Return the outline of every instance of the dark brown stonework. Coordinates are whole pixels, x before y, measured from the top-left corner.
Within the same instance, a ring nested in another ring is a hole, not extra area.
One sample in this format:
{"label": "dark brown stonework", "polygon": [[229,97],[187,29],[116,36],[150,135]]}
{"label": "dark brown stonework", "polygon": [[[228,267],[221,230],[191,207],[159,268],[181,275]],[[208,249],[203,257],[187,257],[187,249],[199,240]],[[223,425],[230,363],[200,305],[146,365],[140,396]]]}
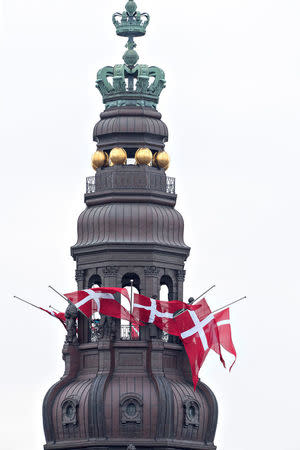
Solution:
{"label": "dark brown stonework", "polygon": [[[45,450],[215,450],[214,440],[218,411],[216,399],[208,387],[200,381],[194,393],[188,358],[179,338],[167,335],[153,325],[141,327],[138,340],[133,340],[131,334],[123,335],[123,324],[118,320],[103,316],[92,322],[79,313],[78,320],[78,340],[76,334],[76,315],[71,306],[67,309],[67,336],[63,351],[65,370],[63,377],[48,392],[43,403],[43,416],[46,441]],[[80,290],[95,286],[116,287],[127,287],[133,279],[133,285],[140,293],[153,298],[159,298],[161,286],[167,286],[169,300],[182,300],[185,275],[185,263],[191,249],[184,243],[184,220],[176,208],[175,180],[166,176],[165,170],[153,166],[128,164],[97,168],[95,177],[88,178],[84,210],[78,219],[78,240],[70,250],[76,265],[76,281]],[[111,107],[101,114],[101,120],[95,125],[94,136],[98,150],[110,151],[114,147],[124,147],[129,158],[133,158],[138,147],[148,147],[153,154],[163,150],[168,138],[168,130],[156,109],[148,107],[128,106],[119,108]]]}

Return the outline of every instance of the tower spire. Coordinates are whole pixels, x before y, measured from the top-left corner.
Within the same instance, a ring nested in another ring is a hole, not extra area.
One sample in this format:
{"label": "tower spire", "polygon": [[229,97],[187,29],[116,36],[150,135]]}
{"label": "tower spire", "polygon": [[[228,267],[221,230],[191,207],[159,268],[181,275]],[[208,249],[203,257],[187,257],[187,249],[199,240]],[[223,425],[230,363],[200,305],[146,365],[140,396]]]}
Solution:
{"label": "tower spire", "polygon": [[126,46],[127,50],[123,56],[123,59],[126,65],[131,69],[135,66],[139,58],[138,54],[135,50],[136,44],[133,39],[136,37],[144,36],[148,25],[150,20],[150,17],[148,13],[140,13],[137,9],[137,5],[134,0],[128,0],[125,6],[125,10],[122,14],[120,13],[115,13],[113,16],[113,22],[116,28],[116,32],[118,36],[127,37],[128,39]]}
{"label": "tower spire", "polygon": [[[122,13],[114,13],[112,19],[118,36],[127,37],[127,42],[125,46],[127,49],[123,56],[124,64],[118,64],[114,66],[106,66],[98,71],[96,85],[102,95],[106,109],[125,106],[132,106],[156,108],[161,92],[165,86],[165,75],[162,69],[154,66],[150,66],[143,64],[137,64],[139,56],[136,50],[136,44],[134,38],[144,36],[150,21],[150,17],[148,13],[142,13],[137,10],[137,6],[134,0],[128,0],[125,9]],[[152,77],[154,81],[150,83]],[[109,81],[112,77],[112,83]]]}

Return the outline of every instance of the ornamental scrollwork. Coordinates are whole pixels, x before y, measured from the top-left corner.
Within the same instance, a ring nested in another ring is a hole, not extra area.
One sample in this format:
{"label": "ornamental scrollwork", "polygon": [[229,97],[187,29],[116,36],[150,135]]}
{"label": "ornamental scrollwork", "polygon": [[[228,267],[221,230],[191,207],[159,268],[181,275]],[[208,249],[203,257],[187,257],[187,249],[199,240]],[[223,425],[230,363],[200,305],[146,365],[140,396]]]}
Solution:
{"label": "ornamental scrollwork", "polygon": [[194,427],[199,427],[200,421],[200,406],[198,402],[195,399],[191,398],[186,398],[183,403],[184,413],[184,427],[188,427],[190,425]]}
{"label": "ornamental scrollwork", "polygon": [[143,401],[141,396],[137,394],[133,393],[129,393],[121,396],[120,402],[121,420],[121,424],[132,423],[141,424],[142,420],[142,413]]}
{"label": "ornamental scrollwork", "polygon": [[116,266],[108,266],[104,268],[103,272],[105,276],[114,276],[118,274],[119,270],[120,269]]}
{"label": "ornamental scrollwork", "polygon": [[79,402],[77,398],[73,397],[69,397],[63,401],[61,406],[62,408],[62,422],[63,426],[73,425],[77,425],[78,419],[78,408]]}
{"label": "ornamental scrollwork", "polygon": [[159,275],[159,269],[157,267],[153,266],[148,266],[147,268],[146,266],[144,270],[145,276],[156,277]]}
{"label": "ornamental scrollwork", "polygon": [[178,270],[176,274],[177,280],[179,282],[184,282],[185,280],[186,271],[184,270]]}

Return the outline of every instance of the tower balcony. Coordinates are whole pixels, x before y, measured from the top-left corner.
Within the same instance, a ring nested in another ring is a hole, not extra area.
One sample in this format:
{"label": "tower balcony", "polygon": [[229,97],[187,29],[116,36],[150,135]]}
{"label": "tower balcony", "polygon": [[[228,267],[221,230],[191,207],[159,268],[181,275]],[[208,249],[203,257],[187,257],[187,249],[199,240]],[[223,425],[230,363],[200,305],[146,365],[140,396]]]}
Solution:
{"label": "tower balcony", "polygon": [[127,189],[131,190],[138,189],[136,190],[158,191],[172,195],[176,195],[176,178],[166,176],[163,170],[154,169],[146,167],[146,171],[136,166],[122,166],[120,167],[106,168],[99,171],[95,176],[86,177],[86,194],[88,195],[97,193],[105,190],[114,189],[120,190]]}

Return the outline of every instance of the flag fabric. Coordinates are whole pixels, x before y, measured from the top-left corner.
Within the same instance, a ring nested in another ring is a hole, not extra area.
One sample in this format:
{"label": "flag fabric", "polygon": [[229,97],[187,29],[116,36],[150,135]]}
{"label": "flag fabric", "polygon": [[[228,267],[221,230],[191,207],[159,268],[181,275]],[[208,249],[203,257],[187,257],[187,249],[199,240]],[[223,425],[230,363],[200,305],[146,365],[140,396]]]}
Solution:
{"label": "flag fabric", "polygon": [[228,308],[218,313],[214,314],[218,329],[220,341],[221,346],[235,357],[234,361],[229,370],[231,370],[236,361],[237,354],[233,343],[232,338],[230,320],[230,312]]}
{"label": "flag fabric", "polygon": [[179,337],[180,337],[184,344],[190,362],[192,373],[194,389],[196,389],[199,371],[210,349],[214,349],[219,354],[221,362],[225,365],[221,352],[218,329],[214,316],[211,312],[204,298],[200,303],[176,317],[175,319]]}
{"label": "flag fabric", "polygon": [[177,335],[177,328],[176,323],[174,319],[174,314],[179,310],[184,309],[189,307],[189,305],[183,302],[179,301],[161,301],[154,299],[138,294],[134,294],[134,299],[132,313],[136,320],[142,321],[149,324],[153,324],[162,330],[170,334]]}
{"label": "flag fabric", "polygon": [[65,314],[61,312],[57,313],[55,311],[46,309],[40,307],[38,308],[47,313],[53,317],[57,318],[63,325],[66,329],[66,323]]}
{"label": "flag fabric", "polygon": [[115,299],[114,294],[120,293],[129,299],[126,289],[114,288],[96,288],[92,289],[88,289],[66,294],[65,295],[88,319],[96,312],[108,316],[133,322],[134,321],[130,313]]}
{"label": "flag fabric", "polygon": [[140,335],[140,328],[138,324],[134,323],[132,323],[131,326],[131,338],[134,340],[138,340]]}

